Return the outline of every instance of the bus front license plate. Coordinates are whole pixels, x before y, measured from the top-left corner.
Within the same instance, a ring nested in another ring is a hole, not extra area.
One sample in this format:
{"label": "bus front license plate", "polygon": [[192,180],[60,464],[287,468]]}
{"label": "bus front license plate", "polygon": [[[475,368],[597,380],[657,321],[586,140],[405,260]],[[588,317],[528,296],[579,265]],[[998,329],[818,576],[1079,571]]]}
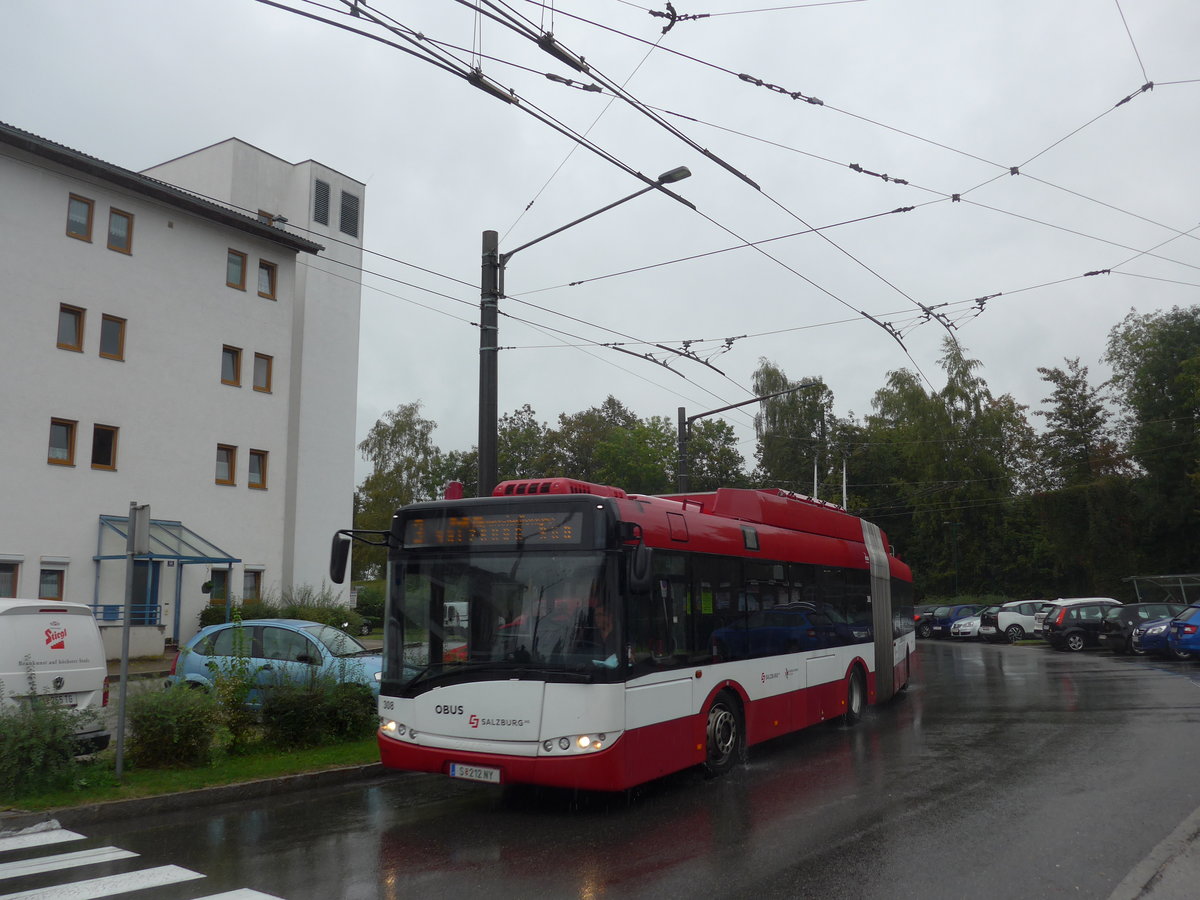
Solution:
{"label": "bus front license plate", "polygon": [[501,771],[497,768],[451,763],[449,770],[450,777],[455,778],[499,784],[501,780]]}

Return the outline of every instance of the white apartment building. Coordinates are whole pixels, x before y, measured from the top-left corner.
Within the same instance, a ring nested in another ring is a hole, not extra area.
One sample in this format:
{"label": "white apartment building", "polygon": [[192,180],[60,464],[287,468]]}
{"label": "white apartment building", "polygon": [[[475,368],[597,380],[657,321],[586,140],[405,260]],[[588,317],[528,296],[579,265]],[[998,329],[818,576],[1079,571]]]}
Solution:
{"label": "white apartment building", "polygon": [[312,161],[291,164],[233,138],[137,174],[0,122],[0,309],[0,352],[5,390],[0,391],[0,473],[5,501],[0,522],[0,595],[72,600],[94,605],[111,658],[120,646],[129,503],[150,504],[152,519],[150,555],[135,565],[131,655],[151,655],[197,631],[199,614],[213,595],[252,599],[326,583],[330,537],[352,522],[364,184]]}

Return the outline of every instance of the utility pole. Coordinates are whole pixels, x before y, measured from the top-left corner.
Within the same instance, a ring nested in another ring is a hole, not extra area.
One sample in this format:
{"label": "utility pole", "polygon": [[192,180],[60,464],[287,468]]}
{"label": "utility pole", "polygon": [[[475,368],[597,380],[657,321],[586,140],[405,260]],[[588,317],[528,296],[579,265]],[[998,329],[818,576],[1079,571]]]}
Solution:
{"label": "utility pole", "polygon": [[498,304],[502,289],[503,260],[498,250],[498,233],[493,230],[485,230],[482,236],[481,308],[480,335],[480,363],[478,445],[479,497],[489,496],[497,481],[498,458]]}
{"label": "utility pole", "polygon": [[504,273],[507,262],[518,252],[652,190],[658,190],[695,210],[694,204],[663,186],[690,177],[691,173],[686,167],[681,166],[664,173],[654,180],[638,175],[649,185],[505,253],[498,251],[498,232],[490,230],[483,231],[481,274],[478,452],[478,497],[490,496],[498,480],[498,303],[504,292]]}

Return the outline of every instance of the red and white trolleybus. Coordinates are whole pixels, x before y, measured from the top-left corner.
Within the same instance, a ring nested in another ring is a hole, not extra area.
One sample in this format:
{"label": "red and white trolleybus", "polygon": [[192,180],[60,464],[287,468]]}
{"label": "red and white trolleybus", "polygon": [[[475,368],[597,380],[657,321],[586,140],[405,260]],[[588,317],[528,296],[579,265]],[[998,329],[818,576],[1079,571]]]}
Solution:
{"label": "red and white trolleybus", "polygon": [[618,488],[556,478],[501,483],[490,497],[417,503],[397,510],[389,532],[338,532],[330,575],[340,583],[351,537],[387,543],[389,566],[378,743],[385,766],[495,783],[521,783],[618,791],[697,764],[718,775],[737,764],[753,744],[837,717],[856,722],[867,705],[887,699],[907,684],[914,649],[910,569],[890,551],[884,532],[838,507],[784,491],[730,489],[668,497],[629,495]]}

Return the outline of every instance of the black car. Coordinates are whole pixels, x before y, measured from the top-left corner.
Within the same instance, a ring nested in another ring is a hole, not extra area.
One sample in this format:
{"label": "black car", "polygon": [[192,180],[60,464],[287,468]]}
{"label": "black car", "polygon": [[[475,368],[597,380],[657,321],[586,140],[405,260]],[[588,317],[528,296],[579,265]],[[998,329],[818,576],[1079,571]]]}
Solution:
{"label": "black car", "polygon": [[932,624],[931,619],[933,611],[939,607],[936,603],[932,605],[919,605],[914,607],[914,627],[917,637],[922,638],[929,638],[932,633]]}
{"label": "black car", "polygon": [[1099,636],[1100,645],[1106,647],[1116,653],[1127,653],[1134,652],[1132,641],[1134,630],[1145,623],[1162,618],[1172,618],[1186,608],[1184,604],[1168,602],[1154,602],[1152,603],[1137,603],[1112,607],[1106,610],[1101,625]]}
{"label": "black car", "polygon": [[1054,606],[1049,610],[1044,620],[1042,637],[1056,649],[1075,651],[1098,646],[1102,623],[1108,609],[1120,605],[1118,601],[1099,598],[1064,602]]}

